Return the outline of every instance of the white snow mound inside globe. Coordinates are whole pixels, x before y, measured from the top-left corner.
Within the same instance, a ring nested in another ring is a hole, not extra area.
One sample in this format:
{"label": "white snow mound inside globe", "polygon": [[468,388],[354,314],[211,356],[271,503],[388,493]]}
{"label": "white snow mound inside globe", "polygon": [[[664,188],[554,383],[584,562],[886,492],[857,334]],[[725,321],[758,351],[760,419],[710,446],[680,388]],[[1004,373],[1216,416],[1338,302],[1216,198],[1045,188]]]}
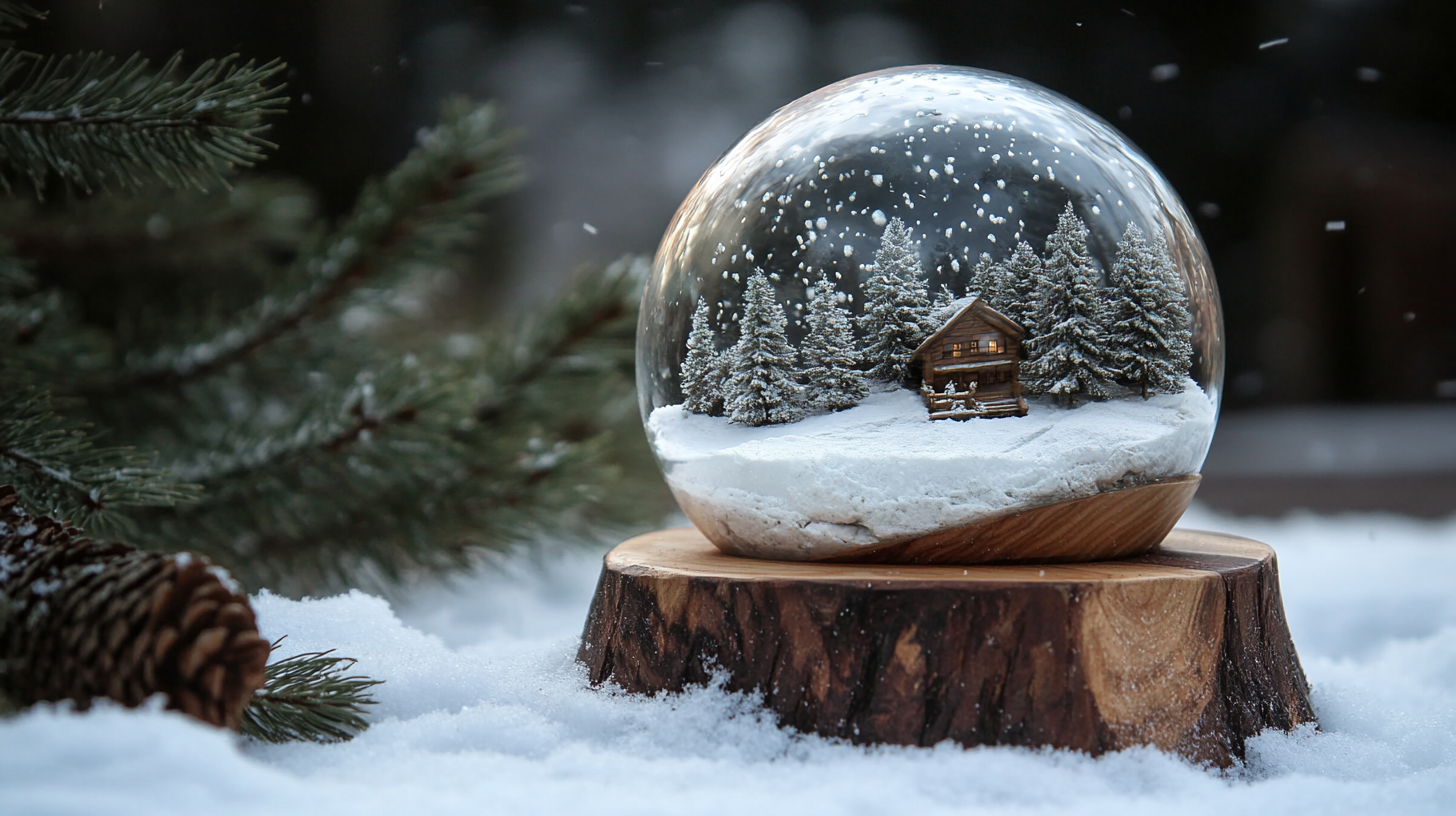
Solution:
{"label": "white snow mound inside globe", "polygon": [[722,418],[690,413],[675,405],[654,410],[646,427],[673,491],[688,516],[717,525],[750,556],[794,560],[820,559],[862,547],[907,541],[931,530],[950,529],[1011,510],[1096,494],[1102,486],[1135,474],[1148,480],[1198,472],[1214,427],[1217,408],[1193,380],[1187,379],[1182,393],[1088,403],[1070,412],[1051,401],[1030,400],[1027,416],[968,422],[931,422],[919,396],[906,388],[875,392],[853,409],[809,417],[792,424],[745,427]]}

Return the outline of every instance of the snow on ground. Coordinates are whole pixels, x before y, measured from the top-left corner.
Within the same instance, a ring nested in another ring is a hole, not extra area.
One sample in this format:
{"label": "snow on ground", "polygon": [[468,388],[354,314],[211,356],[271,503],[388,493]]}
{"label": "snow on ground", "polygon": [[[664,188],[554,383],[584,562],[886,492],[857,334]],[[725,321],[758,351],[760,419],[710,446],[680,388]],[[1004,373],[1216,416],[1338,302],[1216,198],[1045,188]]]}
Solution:
{"label": "snow on ground", "polygon": [[397,607],[360,593],[300,603],[264,594],[256,602],[267,636],[287,633],[293,650],[331,648],[360,658],[358,670],[384,680],[373,728],[351,743],[330,746],[250,744],[168,712],[104,707],[85,715],[47,707],[0,721],[0,814],[43,814],[518,814],[918,814],[983,813],[1014,814],[1451,813],[1456,795],[1456,520],[1425,522],[1390,516],[1296,517],[1271,522],[1225,518],[1193,508],[1183,526],[1231,531],[1273,543],[1279,553],[1286,608],[1324,729],[1265,734],[1255,741],[1248,765],[1229,774],[1202,769],[1153,750],[1137,749],[1093,760],[1075,753],[1003,748],[859,748],[776,729],[751,699],[708,688],[656,700],[591,689],[573,659],[601,554],[567,549],[535,562],[521,558],[448,587],[421,587]]}
{"label": "snow on ground", "polygon": [[1215,408],[1191,378],[1181,394],[1085,403],[1072,409],[1032,400],[1028,416],[931,422],[917,393],[903,389],[873,393],[860,405],[842,412],[813,416],[796,423],[750,428],[669,405],[651,412],[647,430],[679,504],[709,537],[741,554],[784,559],[813,559],[864,546],[894,542],[956,527],[1012,509],[1096,494],[1102,485],[1132,475],[1148,480],[1198,472],[1213,434]]}

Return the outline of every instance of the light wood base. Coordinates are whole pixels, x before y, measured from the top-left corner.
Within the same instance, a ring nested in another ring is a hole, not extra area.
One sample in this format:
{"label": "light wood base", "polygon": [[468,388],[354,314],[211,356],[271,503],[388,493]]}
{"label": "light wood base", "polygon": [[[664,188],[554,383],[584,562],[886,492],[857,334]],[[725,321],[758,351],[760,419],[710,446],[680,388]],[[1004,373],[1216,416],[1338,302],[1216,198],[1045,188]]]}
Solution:
{"label": "light wood base", "polygon": [[707,682],[715,671],[726,672],[728,689],[757,692],[785,726],[861,743],[931,745],[947,739],[966,745],[997,744],[1070,748],[1095,754],[1144,743],[1223,767],[1243,756],[1245,741],[1265,728],[1286,729],[1314,720],[1305,679],[1285,623],[1273,550],[1261,543],[1222,534],[1175,530],[1156,552],[1116,562],[965,567],[840,565],[754,560],[725,555],[694,529],[676,529],[634,538],[609,552],[585,628],[580,656],[595,683],[611,682],[630,692],[670,692]]}
{"label": "light wood base", "polygon": [[1165,539],[1191,502],[1202,478],[1196,473],[1005,514],[903,542],[858,550],[822,560],[834,563],[923,564],[965,565],[994,563],[1096,561],[1118,559],[1151,551]]}

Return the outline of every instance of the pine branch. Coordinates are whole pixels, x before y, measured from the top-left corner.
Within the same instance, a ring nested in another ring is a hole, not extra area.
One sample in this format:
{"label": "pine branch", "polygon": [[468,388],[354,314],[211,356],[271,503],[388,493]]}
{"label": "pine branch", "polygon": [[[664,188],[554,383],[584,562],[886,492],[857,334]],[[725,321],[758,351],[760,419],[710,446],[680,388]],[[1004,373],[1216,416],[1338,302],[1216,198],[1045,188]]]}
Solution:
{"label": "pine branch", "polygon": [[[517,400],[522,390],[556,372],[551,363],[566,360],[583,344],[593,340],[610,344],[615,341],[618,352],[622,351],[622,341],[635,345],[635,327],[638,301],[646,270],[645,258],[625,258],[609,266],[603,274],[581,275],[543,314],[512,325],[488,339],[485,365],[482,372],[483,395],[473,414],[478,422],[489,423],[499,418],[504,407]],[[629,339],[621,336],[630,331]]]}
{"label": "pine branch", "polygon": [[[119,195],[73,197],[44,206],[28,198],[0,198],[0,232],[13,246],[13,253],[35,268],[44,288],[71,291],[90,322],[135,331],[125,325],[140,310],[152,307],[158,322],[170,326],[180,317],[191,318],[200,301],[218,299],[229,315],[257,298],[276,274],[281,259],[291,259],[318,226],[313,193],[294,180],[243,177],[226,190],[175,190],[156,183]],[[144,334],[121,337],[124,343],[155,345],[163,341]],[[197,336],[174,328],[169,340]]]}
{"label": "pine branch", "polygon": [[18,2],[7,2],[0,2],[0,32],[9,32],[28,28],[31,22],[42,20],[47,16],[46,12],[40,11],[27,4]]}
{"label": "pine branch", "polygon": [[[203,483],[208,497],[192,505],[146,510],[136,516],[146,545],[159,550],[184,546],[204,551],[252,585],[294,594],[362,584],[382,589],[416,571],[438,572],[463,567],[481,550],[501,549],[541,530],[566,531],[632,524],[667,509],[658,481],[623,477],[653,467],[637,423],[632,365],[638,289],[646,264],[621,263],[569,285],[561,301],[534,319],[495,326],[466,360],[430,359],[380,369],[339,394],[325,387],[288,409],[291,418],[232,431],[229,440],[212,440],[214,453],[178,468],[180,476]],[[246,394],[218,401],[232,406]],[[185,440],[181,449],[205,447]]]}
{"label": "pine branch", "polygon": [[23,393],[28,387],[40,387],[59,392],[68,391],[67,385],[105,368],[110,358],[108,340],[93,327],[80,325],[74,318],[69,301],[58,291],[40,289],[28,263],[23,263],[10,255],[8,244],[0,236],[0,380],[11,394]]}
{"label": "pine branch", "polygon": [[[124,195],[98,195],[40,205],[30,198],[0,196],[0,240],[8,237],[39,281],[32,288],[15,290],[11,304],[0,290],[0,333],[16,338],[8,361],[0,358],[0,367],[17,362],[28,370],[46,373],[38,380],[57,394],[78,393],[113,375],[125,349],[149,349],[218,332],[243,307],[270,290],[281,264],[292,258],[317,223],[313,195],[295,181],[243,178],[227,191],[172,190],[155,184]],[[101,409],[88,418],[133,442],[146,432],[132,423],[143,416],[133,404],[97,400],[92,406]]]}
{"label": "pine branch", "polygon": [[442,125],[421,134],[417,148],[381,182],[366,185],[352,213],[330,236],[306,250],[294,266],[304,285],[291,297],[264,296],[236,324],[209,340],[186,346],[166,348],[133,362],[110,386],[113,390],[139,386],[177,386],[210,375],[244,359],[334,305],[353,288],[366,279],[386,286],[412,264],[429,263],[446,257],[471,240],[476,211],[484,201],[515,186],[520,165],[505,154],[507,141],[497,132],[497,117],[492,106],[473,107],[460,101],[447,105]]}
{"label": "pine branch", "polygon": [[0,398],[0,483],[13,481],[22,502],[44,514],[70,521],[78,527],[106,528],[115,515],[102,512],[124,506],[169,505],[194,498],[197,486],[178,482],[164,471],[148,467],[153,456],[124,447],[95,447],[95,438],[81,427],[66,422],[52,410],[48,393],[32,392],[11,393]]}
{"label": "pine branch", "polygon": [[13,354],[3,354],[17,348],[31,345],[44,322],[57,311],[59,305],[56,298],[35,293],[35,280],[29,269],[16,259],[6,254],[0,254],[0,371],[18,367]]}
{"label": "pine branch", "polygon": [[443,394],[410,357],[399,365],[390,367],[378,375],[369,371],[360,372],[351,386],[338,395],[325,392],[303,401],[294,411],[293,421],[276,423],[266,430],[244,426],[235,428],[231,451],[216,448],[195,462],[177,464],[171,469],[183,480],[203,483],[211,488],[208,502],[229,501],[229,487],[271,469],[308,467],[312,460],[346,454],[360,441],[370,441],[389,430],[414,422],[422,409],[433,410]]}
{"label": "pine branch", "polygon": [[39,193],[52,174],[89,192],[93,187],[138,186],[157,179],[173,187],[204,187],[213,182],[223,182],[233,169],[253,165],[273,146],[260,135],[267,129],[262,117],[283,111],[282,85],[272,84],[285,67],[281,62],[236,64],[235,57],[206,61],[184,79],[176,80],[182,55],[174,55],[157,73],[148,74],[148,61],[136,55],[117,65],[115,59],[100,54],[39,58],[13,49],[0,54],[0,181],[8,190],[14,178],[27,177]]}
{"label": "pine branch", "polygon": [[[325,743],[346,741],[368,728],[364,707],[377,704],[367,690],[384,682],[345,673],[355,665],[355,659],[331,656],[331,651],[298,654],[270,664],[266,669],[265,686],[244,711],[241,732],[246,736],[272,743],[306,740]],[[272,647],[276,650],[282,641],[281,637]]]}
{"label": "pine branch", "polygon": [[[547,528],[558,534],[634,524],[667,508],[659,482],[626,477],[653,467],[637,426],[633,382],[633,340],[643,263],[623,263],[577,280],[543,315],[498,325],[474,339],[472,353],[447,352],[443,337],[408,339],[419,359],[401,352],[396,329],[346,333],[331,316],[348,308],[384,312],[418,272],[452,264],[471,236],[480,202],[506,188],[516,175],[489,108],[454,107],[397,171],[365,190],[353,214],[327,235],[304,241],[281,286],[201,342],[131,357],[103,386],[74,388],[87,397],[87,417],[128,439],[165,452],[155,462],[206,491],[198,502],[131,510],[129,538],[150,549],[204,551],[251,585],[297,594],[359,583],[383,588],[417,572],[440,572],[466,566],[482,551],[499,550]],[[32,241],[46,276],[105,250],[115,234],[124,262],[103,262],[108,270],[134,262],[151,229],[132,217],[116,231],[81,229],[81,240],[96,244],[71,258],[73,234],[30,221],[14,231],[17,242]],[[184,230],[195,207],[178,203],[187,213],[147,206],[148,217],[164,212],[173,230]],[[132,291],[131,278],[155,278],[139,267],[100,289]],[[84,208],[98,227],[111,218],[99,202]],[[84,273],[66,288],[88,293]],[[158,241],[157,257],[166,256],[168,241]],[[122,349],[128,333],[113,330]],[[179,300],[177,311],[196,312]]]}
{"label": "pine branch", "polygon": [[35,284],[34,277],[27,268],[14,258],[6,254],[0,256],[0,298],[12,298],[33,288]]}

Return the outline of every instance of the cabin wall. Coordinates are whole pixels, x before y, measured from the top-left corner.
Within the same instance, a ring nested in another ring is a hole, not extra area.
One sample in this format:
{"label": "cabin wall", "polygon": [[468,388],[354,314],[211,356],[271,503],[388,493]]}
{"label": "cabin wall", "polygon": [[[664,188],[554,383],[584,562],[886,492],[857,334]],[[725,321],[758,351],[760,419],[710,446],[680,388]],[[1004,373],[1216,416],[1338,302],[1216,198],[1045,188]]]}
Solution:
{"label": "cabin wall", "polygon": [[988,334],[997,334],[1006,342],[1006,351],[994,355],[976,354],[975,359],[987,359],[1005,357],[1019,360],[1021,351],[1019,338],[991,324],[977,315],[973,314],[964,318],[943,334],[934,348],[926,349],[924,362],[927,368],[940,365],[955,359],[966,359],[946,356],[944,350],[945,346],[955,343],[968,343]]}

